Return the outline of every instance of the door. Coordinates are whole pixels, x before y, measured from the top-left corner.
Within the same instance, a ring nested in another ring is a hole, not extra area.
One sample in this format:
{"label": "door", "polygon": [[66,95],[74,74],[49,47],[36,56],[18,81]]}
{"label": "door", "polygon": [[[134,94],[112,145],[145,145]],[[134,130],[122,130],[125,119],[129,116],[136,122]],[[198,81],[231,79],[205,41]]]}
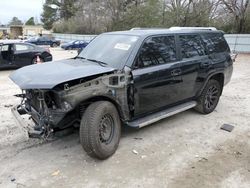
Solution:
{"label": "door", "polygon": [[32,46],[27,44],[15,44],[14,53],[14,62],[17,67],[21,67],[23,66],[30,65],[33,57]]}
{"label": "door", "polygon": [[134,64],[132,73],[134,82],[134,90],[135,112],[135,116],[153,112],[158,110],[163,107],[169,104],[174,103],[173,99],[176,99],[175,92],[177,89],[179,82],[177,82],[179,75],[179,68],[177,60],[175,40],[175,36],[157,36],[148,38],[143,44],[137,56],[136,60]]}
{"label": "door", "polygon": [[0,58],[0,68],[10,68],[14,67],[13,60],[13,45],[11,44],[4,44],[0,46],[1,51]]}
{"label": "door", "polygon": [[181,34],[179,36],[180,52],[182,60],[181,59],[180,65],[182,82],[181,83],[180,96],[180,100],[183,100],[191,98],[195,96],[197,91],[198,91],[202,82],[201,78],[202,74],[206,74],[212,67],[211,61],[206,53],[206,50],[202,40],[201,39],[200,35],[196,34]]}

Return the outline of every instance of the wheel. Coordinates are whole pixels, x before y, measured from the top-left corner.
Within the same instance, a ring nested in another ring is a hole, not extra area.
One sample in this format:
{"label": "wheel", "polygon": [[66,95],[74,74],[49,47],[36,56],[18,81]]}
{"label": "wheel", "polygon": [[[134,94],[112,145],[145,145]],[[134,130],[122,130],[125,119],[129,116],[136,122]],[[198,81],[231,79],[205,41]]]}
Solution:
{"label": "wheel", "polygon": [[57,47],[58,45],[56,43],[52,43],[51,47]]}
{"label": "wheel", "polygon": [[80,127],[80,141],[83,148],[89,156],[94,157],[100,159],[105,159],[109,157],[114,154],[119,144],[121,132],[121,122],[117,111],[115,106],[111,103],[107,101],[99,101],[90,105],[86,110],[82,117]]}
{"label": "wheel", "polygon": [[[37,64],[37,57],[34,57],[32,60],[31,64]],[[40,61],[40,63],[43,63],[44,62],[43,57],[42,59],[39,55]]]}
{"label": "wheel", "polygon": [[202,93],[198,99],[198,103],[194,110],[196,110],[201,113],[205,114],[209,114],[209,113],[213,112],[217,105],[218,104],[222,89],[222,88],[220,84],[217,80],[212,79],[210,80],[209,80]]}

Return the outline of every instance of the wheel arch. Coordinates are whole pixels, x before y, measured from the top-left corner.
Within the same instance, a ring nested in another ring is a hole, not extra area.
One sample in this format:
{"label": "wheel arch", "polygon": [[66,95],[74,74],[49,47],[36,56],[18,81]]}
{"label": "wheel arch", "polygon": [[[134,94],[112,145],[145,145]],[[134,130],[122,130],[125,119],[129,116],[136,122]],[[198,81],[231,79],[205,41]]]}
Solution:
{"label": "wheel arch", "polygon": [[[84,111],[89,105],[90,105],[94,102],[101,101],[107,101],[113,104],[115,107],[121,119],[125,119],[125,114],[121,107],[120,107],[121,105],[118,101],[110,97],[106,96],[95,96],[84,100],[79,103],[78,107],[84,106]],[[86,111],[82,112],[84,113]]]}
{"label": "wheel arch", "polygon": [[197,96],[200,96],[202,92],[207,84],[209,80],[213,79],[218,81],[220,83],[221,89],[221,93],[219,94],[222,94],[223,89],[224,85],[224,81],[225,77],[223,72],[217,72],[215,73],[214,73],[210,75],[209,75],[200,91],[199,92]]}

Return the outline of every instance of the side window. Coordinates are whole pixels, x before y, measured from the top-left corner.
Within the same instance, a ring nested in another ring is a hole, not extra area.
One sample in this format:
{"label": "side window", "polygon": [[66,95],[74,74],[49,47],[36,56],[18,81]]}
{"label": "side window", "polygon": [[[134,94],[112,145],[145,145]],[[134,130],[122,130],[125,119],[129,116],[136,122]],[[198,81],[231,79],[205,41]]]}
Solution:
{"label": "side window", "polygon": [[16,44],[15,47],[16,47],[16,51],[25,51],[29,49],[30,48],[26,45],[20,44]]}
{"label": "side window", "polygon": [[181,52],[182,58],[189,58],[197,56],[202,56],[206,54],[205,52],[205,48],[202,43],[200,36],[196,35],[182,35],[178,38],[180,38]]}
{"label": "side window", "polygon": [[161,36],[157,37],[153,37],[146,40],[143,45],[139,53],[139,55],[135,63],[134,68],[140,68],[147,67],[155,65],[173,62],[177,60],[176,54],[175,37],[173,36]]}
{"label": "side window", "polygon": [[1,52],[5,52],[9,50],[9,45],[2,45]]}
{"label": "side window", "polygon": [[210,54],[212,53],[229,52],[230,52],[230,51],[229,47],[222,34],[218,33],[208,33],[203,35],[203,39]]}

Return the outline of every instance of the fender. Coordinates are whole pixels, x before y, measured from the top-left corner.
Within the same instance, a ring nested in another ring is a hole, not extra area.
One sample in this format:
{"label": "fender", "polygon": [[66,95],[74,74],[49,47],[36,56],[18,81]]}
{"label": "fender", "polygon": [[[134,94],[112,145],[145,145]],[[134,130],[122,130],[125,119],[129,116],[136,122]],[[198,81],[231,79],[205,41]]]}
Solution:
{"label": "fender", "polygon": [[[214,76],[218,74],[223,74],[223,77],[225,77],[224,72],[223,70],[218,70],[220,71],[213,72],[207,76],[207,77],[201,89],[197,92],[196,97],[200,96],[204,89],[207,84],[208,81]],[[223,90],[223,86],[222,89],[221,94]],[[224,87],[224,82],[223,85]]]}

